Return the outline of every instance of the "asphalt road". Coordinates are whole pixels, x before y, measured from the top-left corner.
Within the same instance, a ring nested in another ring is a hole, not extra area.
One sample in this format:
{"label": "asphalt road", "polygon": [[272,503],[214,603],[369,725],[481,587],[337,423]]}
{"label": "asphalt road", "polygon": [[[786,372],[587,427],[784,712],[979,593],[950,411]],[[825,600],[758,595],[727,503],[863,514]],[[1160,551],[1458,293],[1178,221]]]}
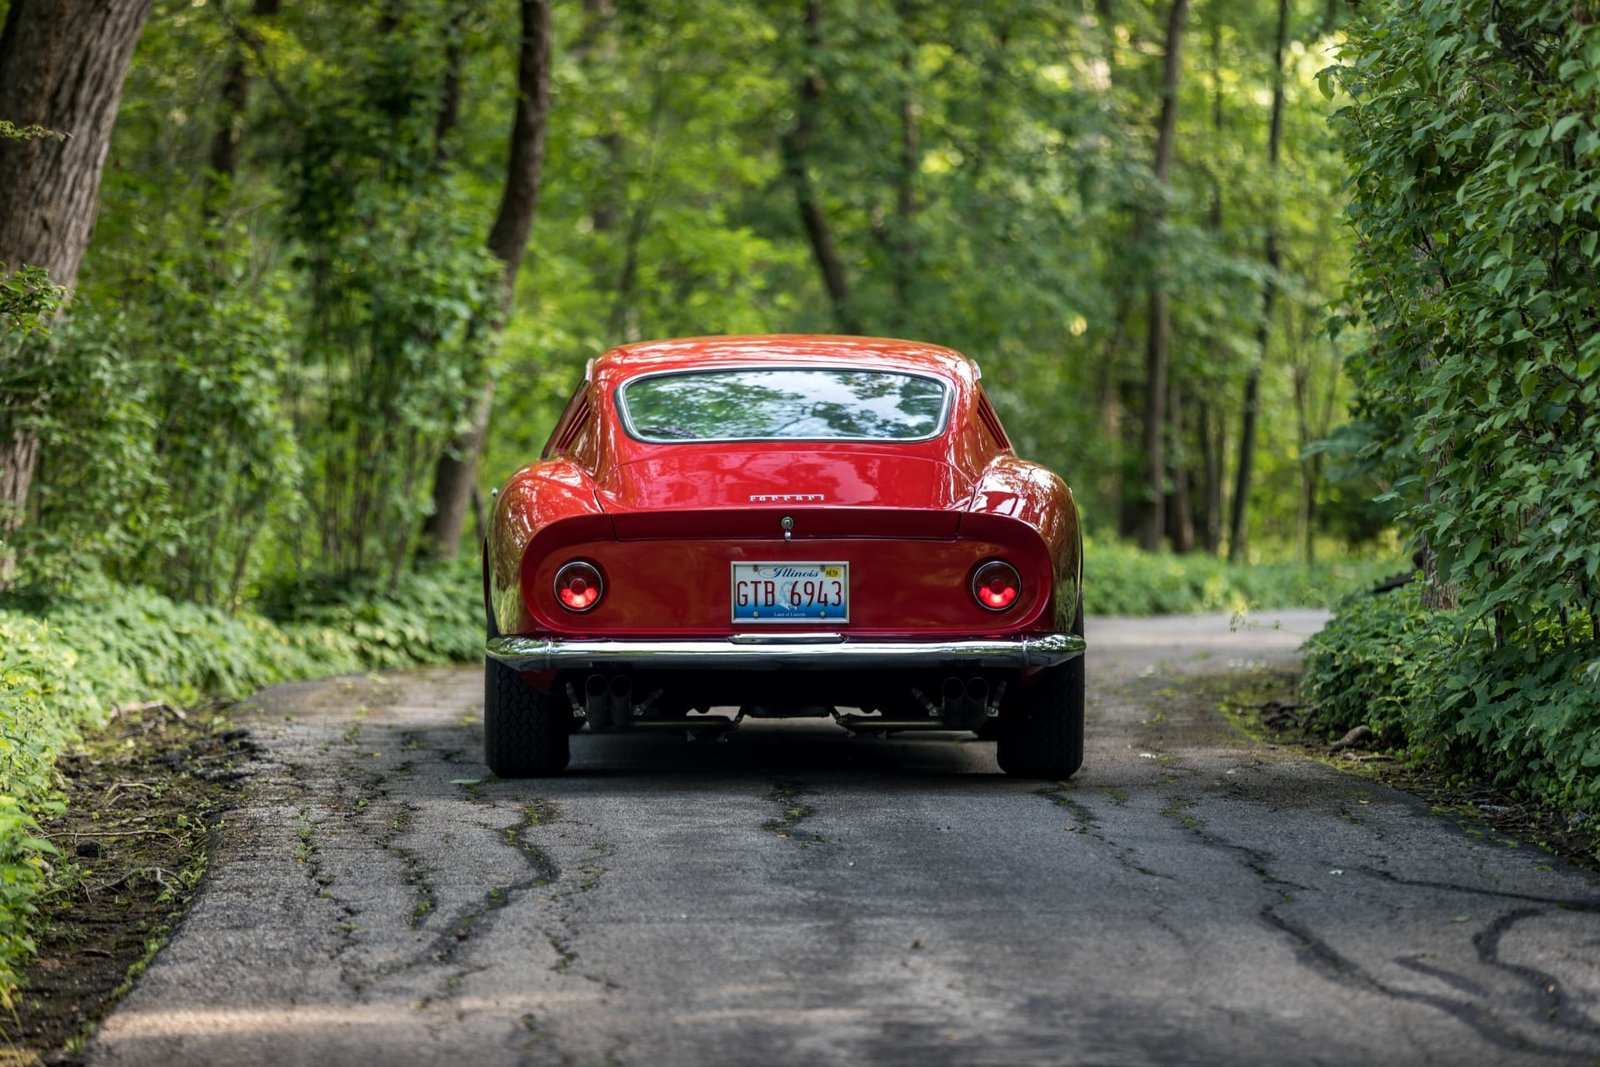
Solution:
{"label": "asphalt road", "polygon": [[538,782],[489,781],[479,758],[480,672],[457,670],[279,686],[258,696],[251,716],[268,753],[226,829],[192,913],[87,1050],[92,1065],[595,1064],[1594,1064],[1600,1061],[1600,881],[1538,851],[1432,813],[1417,799],[1238,738],[1211,713],[1182,711],[1187,676],[1291,659],[1320,616],[1288,612],[1281,625],[1230,630],[1227,619],[1092,620],[1087,764],[1071,783],[1044,787],[998,775],[991,746],[952,738],[854,739],[827,723],[751,723],[722,744],[661,736],[576,738],[570,775]]}

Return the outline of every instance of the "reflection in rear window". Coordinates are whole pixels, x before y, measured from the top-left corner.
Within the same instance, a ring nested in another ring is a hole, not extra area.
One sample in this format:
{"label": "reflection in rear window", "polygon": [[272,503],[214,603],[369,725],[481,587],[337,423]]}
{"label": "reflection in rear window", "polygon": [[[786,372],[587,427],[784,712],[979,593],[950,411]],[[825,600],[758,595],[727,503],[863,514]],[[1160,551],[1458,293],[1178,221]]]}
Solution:
{"label": "reflection in rear window", "polygon": [[662,442],[719,440],[850,439],[905,441],[929,438],[943,430],[950,388],[940,380],[910,374],[842,368],[716,370],[658,375],[626,382],[618,392],[618,404],[629,433],[643,441]]}

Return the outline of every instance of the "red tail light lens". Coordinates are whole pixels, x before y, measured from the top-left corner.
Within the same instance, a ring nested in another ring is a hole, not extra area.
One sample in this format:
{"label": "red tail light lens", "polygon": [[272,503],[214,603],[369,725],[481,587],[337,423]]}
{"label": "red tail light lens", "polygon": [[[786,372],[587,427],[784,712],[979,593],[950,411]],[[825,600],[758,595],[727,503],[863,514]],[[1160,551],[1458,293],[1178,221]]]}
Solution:
{"label": "red tail light lens", "polygon": [[972,581],[972,593],[980,605],[990,611],[1003,611],[1011,607],[1020,596],[1021,586],[1020,578],[1015,568],[1006,562],[995,560],[983,564],[975,571]]}
{"label": "red tail light lens", "polygon": [[566,609],[575,613],[587,612],[596,605],[603,595],[604,585],[601,574],[594,565],[581,561],[572,561],[561,567],[555,578],[555,593],[557,601]]}

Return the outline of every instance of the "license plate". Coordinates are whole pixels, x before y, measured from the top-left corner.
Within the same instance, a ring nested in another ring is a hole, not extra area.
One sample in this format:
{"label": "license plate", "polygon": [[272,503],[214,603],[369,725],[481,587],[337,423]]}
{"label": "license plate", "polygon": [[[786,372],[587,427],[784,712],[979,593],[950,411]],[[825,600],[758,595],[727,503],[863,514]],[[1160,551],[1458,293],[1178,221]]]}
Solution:
{"label": "license plate", "polygon": [[749,563],[736,561],[732,566],[732,618],[735,623],[819,623],[847,622],[849,618],[849,569],[847,563],[778,562]]}

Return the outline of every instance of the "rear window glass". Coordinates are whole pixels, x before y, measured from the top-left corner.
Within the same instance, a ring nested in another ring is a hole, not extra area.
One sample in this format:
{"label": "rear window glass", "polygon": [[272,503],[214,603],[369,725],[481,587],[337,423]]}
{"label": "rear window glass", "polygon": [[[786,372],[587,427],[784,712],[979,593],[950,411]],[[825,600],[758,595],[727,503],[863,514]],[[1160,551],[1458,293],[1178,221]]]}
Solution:
{"label": "rear window glass", "polygon": [[949,406],[950,387],[941,380],[913,374],[845,368],[762,368],[701,371],[655,375],[626,382],[618,392],[618,406],[629,434],[641,440],[658,443],[725,440],[844,439],[910,441],[931,438],[943,430]]}

